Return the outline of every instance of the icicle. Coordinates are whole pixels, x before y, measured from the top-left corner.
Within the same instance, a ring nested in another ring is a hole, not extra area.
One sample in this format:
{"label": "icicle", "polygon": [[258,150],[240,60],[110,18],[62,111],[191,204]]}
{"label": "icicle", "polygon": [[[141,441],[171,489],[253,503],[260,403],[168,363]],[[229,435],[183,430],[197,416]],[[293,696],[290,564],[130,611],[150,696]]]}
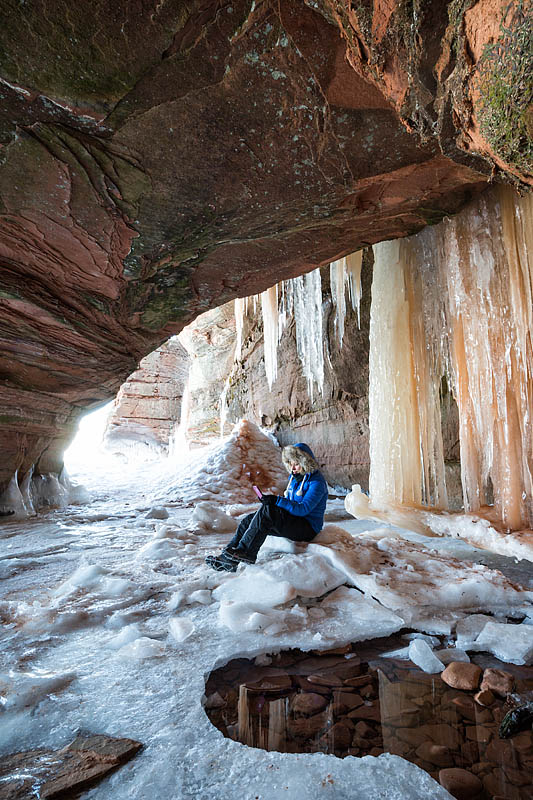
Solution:
{"label": "icicle", "polygon": [[397,239],[374,246],[374,265],[370,327],[369,388],[370,442],[370,494],[373,502],[390,501],[407,504],[420,504],[422,499],[421,488],[421,466],[413,359],[409,326],[409,308],[404,273],[400,260],[400,244]]}
{"label": "icicle", "polygon": [[240,360],[242,349],[242,337],[244,321],[244,317],[247,309],[247,298],[237,298],[234,302],[235,325],[236,331],[236,339],[234,359],[236,361]]}
{"label": "icicle", "polygon": [[361,275],[363,250],[361,250],[347,256],[345,260],[345,277],[348,283],[350,299],[353,310],[357,310],[358,328],[360,328],[360,312],[361,290]]}
{"label": "icicle", "polygon": [[332,300],[335,310],[335,328],[340,346],[342,346],[344,334],[344,328],[346,312],[345,285],[345,269],[346,261],[344,257],[335,261],[330,264],[330,280]]}
{"label": "icicle", "polygon": [[320,269],[317,269],[291,281],[292,287],[294,315],[296,331],[297,350],[307,382],[309,398],[313,400],[314,384],[323,395],[324,383],[323,327],[322,322],[322,295]]}
{"label": "icicle", "polygon": [[371,496],[380,502],[445,505],[439,391],[442,375],[446,375],[458,405],[462,481],[465,510],[478,511],[489,503],[493,492],[495,512],[508,530],[533,526],[533,308],[533,269],[527,255],[533,246],[533,197],[521,198],[510,188],[498,187],[453,218],[402,241],[376,245],[371,317],[370,398]]}
{"label": "icicle", "polygon": [[263,319],[264,339],[264,352],[265,370],[269,387],[270,390],[277,376],[277,349],[279,337],[278,336],[278,287],[275,285],[261,294],[261,306]]}
{"label": "icicle", "polygon": [[224,438],[228,414],[227,400],[227,396],[230,386],[230,380],[229,375],[225,381],[220,397],[220,438]]}

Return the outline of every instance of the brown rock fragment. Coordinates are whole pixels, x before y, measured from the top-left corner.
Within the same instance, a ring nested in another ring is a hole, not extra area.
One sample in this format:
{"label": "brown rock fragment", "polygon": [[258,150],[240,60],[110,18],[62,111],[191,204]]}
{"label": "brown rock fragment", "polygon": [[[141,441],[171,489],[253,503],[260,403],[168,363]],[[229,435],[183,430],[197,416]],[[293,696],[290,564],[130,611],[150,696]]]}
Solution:
{"label": "brown rock fragment", "polygon": [[493,692],[488,689],[481,689],[474,697],[475,702],[480,705],[486,707],[491,706],[494,702],[495,698]]}
{"label": "brown rock fragment", "polygon": [[341,691],[335,691],[333,694],[333,711],[335,715],[340,715],[357,708],[363,705],[363,700],[358,694]]}
{"label": "brown rock fragment", "polygon": [[342,722],[338,722],[329,729],[320,739],[320,743],[328,748],[330,751],[337,750],[341,751],[346,750],[351,746],[353,733],[352,729],[347,725]]}
{"label": "brown rock fragment", "polygon": [[294,713],[310,716],[316,714],[324,709],[328,704],[327,698],[320,694],[309,692],[303,692],[294,697],[291,704],[291,708]]}
{"label": "brown rock fragment", "polygon": [[480,689],[482,690],[489,690],[499,696],[504,697],[511,692],[512,692],[514,684],[514,676],[509,672],[492,668],[488,668],[484,671]]}
{"label": "brown rock fragment", "polygon": [[452,700],[452,705],[460,711],[461,716],[473,722],[482,723],[492,721],[492,714],[488,710],[479,708],[472,697],[468,695],[459,695]]}
{"label": "brown rock fragment", "polygon": [[475,690],[479,687],[482,671],[480,667],[472,663],[458,662],[451,662],[441,674],[441,678],[445,683],[453,688],[469,691]]}
{"label": "brown rock fragment", "polygon": [[432,764],[442,767],[450,767],[453,763],[453,757],[449,749],[442,745],[438,745],[428,741],[421,744],[416,750],[416,753],[419,758]]}
{"label": "brown rock fragment", "polygon": [[310,737],[314,736],[326,727],[328,720],[328,715],[326,711],[309,717],[303,717],[295,719],[290,719],[287,726],[289,734],[295,737]]}
{"label": "brown rock fragment", "polygon": [[469,800],[476,797],[483,790],[483,785],[479,778],[468,771],[460,768],[446,768],[439,771],[439,781],[444,788],[458,800]]}
{"label": "brown rock fragment", "polygon": [[[80,792],[130,759],[138,752],[143,745],[135,740],[110,737],[103,734],[80,733],[71,743],[59,751],[37,750],[3,756],[0,771],[2,789],[0,796],[14,800],[37,795],[42,798],[53,798]],[[30,775],[28,779],[23,778],[21,783],[21,774]]]}

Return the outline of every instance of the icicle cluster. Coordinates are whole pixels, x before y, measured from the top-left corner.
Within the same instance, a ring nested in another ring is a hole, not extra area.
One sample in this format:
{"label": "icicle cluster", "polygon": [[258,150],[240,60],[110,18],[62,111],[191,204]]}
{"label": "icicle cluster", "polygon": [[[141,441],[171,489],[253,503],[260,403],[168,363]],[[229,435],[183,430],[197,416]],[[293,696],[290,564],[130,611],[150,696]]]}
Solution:
{"label": "icicle cluster", "polygon": [[330,278],[332,301],[335,308],[335,327],[340,347],[343,342],[346,313],[346,289],[348,288],[352,309],[357,310],[358,324],[360,328],[361,271],[362,265],[362,251],[357,251],[330,264]]}
{"label": "icicle cluster", "polygon": [[495,509],[506,528],[519,529],[533,525],[533,434],[531,422],[533,407],[533,267],[527,260],[533,245],[533,197],[520,198],[512,189],[502,187],[487,194],[457,216],[408,239],[376,245],[371,318],[370,395],[371,497],[397,503],[446,505],[439,396],[442,375],[446,375],[458,404],[462,480],[465,509],[475,511],[487,504],[493,491]]}
{"label": "icicle cluster", "polygon": [[[277,378],[277,350],[282,334],[290,319],[295,319],[297,349],[307,383],[309,397],[313,399],[315,385],[323,395],[324,380],[323,326],[322,321],[322,296],[320,270],[318,269],[299,277],[276,285],[257,296],[253,296],[254,314],[260,297],[263,321],[265,370],[270,390]],[[330,266],[332,301],[335,308],[335,324],[339,342],[342,347],[346,312],[346,288],[348,290],[352,308],[357,311],[359,324],[360,315],[362,250],[335,261]],[[247,313],[249,297],[235,300],[236,343],[235,361],[241,358],[244,317]]]}

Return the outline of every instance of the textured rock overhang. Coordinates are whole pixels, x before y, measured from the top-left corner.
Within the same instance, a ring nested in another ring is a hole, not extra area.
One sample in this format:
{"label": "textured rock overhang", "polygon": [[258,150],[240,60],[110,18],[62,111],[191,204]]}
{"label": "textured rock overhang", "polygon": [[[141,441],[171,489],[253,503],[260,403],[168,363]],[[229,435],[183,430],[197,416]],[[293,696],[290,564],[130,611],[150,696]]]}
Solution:
{"label": "textured rock overhang", "polygon": [[94,5],[39,0],[12,7],[0,32],[1,159],[0,172],[0,410],[0,490],[17,468],[21,478],[35,464],[38,471],[59,470],[63,448],[81,411],[110,397],[143,356],[204,310],[314,268],[363,245],[408,234],[457,210],[498,168],[516,176],[520,170],[495,154],[480,132],[470,80],[487,44],[498,38],[504,6],[495,0],[402,3],[362,0],[355,10],[347,0],[199,0],[191,3],[121,0]]}

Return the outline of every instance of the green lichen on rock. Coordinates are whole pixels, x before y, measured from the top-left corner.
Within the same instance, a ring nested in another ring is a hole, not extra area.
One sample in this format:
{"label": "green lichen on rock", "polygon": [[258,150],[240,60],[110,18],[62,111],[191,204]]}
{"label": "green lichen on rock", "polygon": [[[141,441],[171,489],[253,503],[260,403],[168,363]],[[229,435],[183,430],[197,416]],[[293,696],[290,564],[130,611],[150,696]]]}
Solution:
{"label": "green lichen on rock", "polygon": [[478,66],[477,87],[479,94],[476,104],[476,112],[479,118],[480,130],[494,151],[503,161],[525,173],[533,174],[533,140],[528,129],[527,122],[533,100],[533,73],[532,64],[533,42],[533,20],[530,11],[524,9],[524,4],[520,2],[511,12],[511,5],[507,7],[502,20],[500,38],[494,43],[486,46]]}

